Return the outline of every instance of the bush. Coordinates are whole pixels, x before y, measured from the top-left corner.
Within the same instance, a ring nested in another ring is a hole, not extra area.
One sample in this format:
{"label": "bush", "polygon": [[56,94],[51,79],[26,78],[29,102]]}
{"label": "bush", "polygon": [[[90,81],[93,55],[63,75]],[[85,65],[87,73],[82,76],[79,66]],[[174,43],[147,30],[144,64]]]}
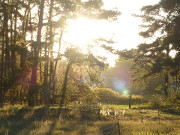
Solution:
{"label": "bush", "polygon": [[180,110],[180,92],[176,93],[178,92],[172,91],[171,90],[169,97],[167,101],[167,105],[168,103],[170,107],[171,105],[171,108],[178,110]]}
{"label": "bush", "polygon": [[155,108],[159,108],[164,106],[165,104],[164,98],[162,96],[158,95],[153,95],[150,100],[149,105],[148,103],[149,107]]}
{"label": "bush", "polygon": [[[121,95],[121,94],[110,89],[104,88],[94,88],[93,90],[96,94],[98,98],[98,102],[105,104],[118,104],[125,105],[129,104],[129,95]],[[145,102],[144,98],[141,97],[143,96],[137,95],[133,95],[132,98],[132,103],[135,104],[139,104],[143,102],[143,103]]]}
{"label": "bush", "polygon": [[180,95],[176,92],[174,92],[170,91],[169,94],[169,96],[167,100],[165,100],[164,96],[160,95],[153,95],[151,98],[150,103],[149,101],[148,105],[150,108],[158,109],[158,108],[164,111],[174,113],[180,113]]}

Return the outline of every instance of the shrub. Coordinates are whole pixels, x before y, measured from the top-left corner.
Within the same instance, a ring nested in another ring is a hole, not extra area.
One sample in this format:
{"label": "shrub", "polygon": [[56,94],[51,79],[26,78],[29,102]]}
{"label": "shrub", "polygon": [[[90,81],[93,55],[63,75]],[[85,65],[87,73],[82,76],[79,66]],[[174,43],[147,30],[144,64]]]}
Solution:
{"label": "shrub", "polygon": [[162,96],[158,95],[153,95],[150,100],[149,105],[149,107],[155,108],[159,108],[164,106],[165,104],[164,98]]}
{"label": "shrub", "polygon": [[[119,104],[124,105],[129,104],[129,95],[121,95],[120,93],[116,92],[111,89],[103,88],[94,88],[93,90],[96,94],[98,98],[98,102],[105,104]],[[141,97],[143,96],[137,95],[133,95],[132,98],[132,103],[135,104],[139,104],[143,102],[143,103],[145,102],[144,98]]]}

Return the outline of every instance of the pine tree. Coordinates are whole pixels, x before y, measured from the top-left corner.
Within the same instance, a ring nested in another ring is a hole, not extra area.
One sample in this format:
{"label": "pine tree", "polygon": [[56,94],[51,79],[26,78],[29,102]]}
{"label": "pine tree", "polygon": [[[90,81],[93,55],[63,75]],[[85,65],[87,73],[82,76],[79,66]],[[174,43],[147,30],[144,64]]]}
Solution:
{"label": "pine tree", "polygon": [[164,92],[166,99],[168,98],[168,94],[169,80],[170,71],[173,69],[172,65],[174,57],[173,59],[170,54],[173,49],[176,53],[175,54],[175,58],[180,52],[178,45],[179,47],[179,30],[176,28],[180,25],[179,24],[178,20],[180,16],[180,9],[179,11],[180,4],[178,1],[174,0],[173,1],[167,0],[161,0],[158,4],[154,5],[144,6],[141,10],[143,14],[139,16],[137,16],[143,19],[144,23],[142,26],[145,30],[141,32],[139,34],[145,38],[151,38],[155,40],[150,43],[144,43],[139,45],[138,47],[139,55],[136,60],[139,64],[143,65],[150,71],[145,75],[148,76],[162,72],[164,73]]}

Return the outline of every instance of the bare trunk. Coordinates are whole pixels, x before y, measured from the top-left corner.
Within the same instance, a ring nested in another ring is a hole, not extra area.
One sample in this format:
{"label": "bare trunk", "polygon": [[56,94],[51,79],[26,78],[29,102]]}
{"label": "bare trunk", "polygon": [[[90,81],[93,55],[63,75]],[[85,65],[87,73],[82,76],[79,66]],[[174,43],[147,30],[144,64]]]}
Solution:
{"label": "bare trunk", "polygon": [[4,24],[3,25],[4,29],[5,43],[6,47],[5,48],[5,66],[4,71],[7,76],[7,74],[8,70],[10,66],[10,60],[9,45],[8,30],[8,11],[7,13],[8,10],[6,4],[4,7]]}
{"label": "bare trunk", "polygon": [[43,94],[42,92],[43,99],[41,99],[45,102],[47,102],[46,99],[47,98],[46,95],[49,90],[48,87],[49,89],[48,84],[48,65],[49,61],[48,63],[48,58],[47,45],[45,45],[45,59],[44,72],[44,83]]}
{"label": "bare trunk", "polygon": [[[1,71],[0,76],[1,74],[0,87],[0,107],[3,107],[3,94],[4,96],[3,92],[3,88],[4,76],[4,40],[2,43],[2,50],[1,48],[2,52],[1,65]],[[3,37],[3,39],[4,39],[4,38]]]}
{"label": "bare trunk", "polygon": [[18,6],[18,1],[16,5],[16,10],[14,16],[15,20],[14,21],[14,36],[12,48],[12,54],[11,59],[12,57],[12,74],[14,74],[14,73],[16,62],[15,48],[17,36],[17,20]]}
{"label": "bare trunk", "polygon": [[[11,29],[10,28],[11,33],[11,65],[12,75],[14,75],[16,64],[16,63],[15,48],[14,50],[15,46],[13,34],[13,20],[12,13],[10,16],[11,27],[10,25]],[[11,10],[11,13],[13,12],[12,8]]]}
{"label": "bare trunk", "polygon": [[65,98],[66,96],[66,91],[68,79],[68,75],[70,68],[72,64],[70,61],[67,66],[67,67],[64,79],[62,90],[61,103],[60,104],[61,106],[64,105]]}
{"label": "bare trunk", "polygon": [[[169,78],[168,73],[169,75],[168,70],[169,69],[166,69],[165,78],[165,82],[164,91],[166,101],[168,97],[168,92],[169,82]],[[166,50],[167,52],[166,57],[168,63],[170,60],[170,56],[169,55],[170,49],[168,44]]]}
{"label": "bare trunk", "polygon": [[0,50],[2,50],[1,65],[1,73],[0,88],[0,107],[3,107],[3,90],[4,88],[3,89],[4,83],[4,56],[5,50],[4,52],[5,48],[5,45],[4,47],[5,41],[4,35],[5,29],[3,25],[2,34],[2,49]]}
{"label": "bare trunk", "polygon": [[[31,80],[31,87],[33,91],[29,93],[32,93],[32,95],[29,95],[30,100],[29,101],[29,105],[34,105],[34,101],[33,100],[35,99],[34,90],[36,90],[32,88],[35,88],[37,81],[37,74],[38,62],[38,58],[39,54],[40,46],[38,46],[36,45],[38,44],[34,45],[34,61],[32,69]],[[44,6],[44,0],[41,0],[40,7],[40,13],[38,25],[37,39],[37,43],[40,44],[41,42],[41,33],[43,24],[43,20]]]}
{"label": "bare trunk", "polygon": [[179,90],[178,85],[178,71],[180,70],[177,70],[176,73],[176,80],[175,78],[176,82],[175,81],[176,85],[176,90],[178,94],[178,88]]}
{"label": "bare trunk", "polygon": [[165,75],[165,85],[164,89],[165,99],[169,98],[168,97],[168,82],[169,78],[168,75],[168,71]]}
{"label": "bare trunk", "polygon": [[131,102],[132,96],[130,93],[129,100],[129,109],[131,109],[131,104],[132,100]]}
{"label": "bare trunk", "polygon": [[49,18],[49,36],[50,40],[49,41],[50,55],[50,73],[53,73],[51,74],[50,74],[49,87],[50,93],[49,91],[50,96],[49,94],[49,99],[52,99],[52,94],[53,80],[52,82],[53,78],[54,65],[53,50],[53,44],[54,40],[53,29],[52,21],[53,9],[54,0],[51,0],[50,3]]}
{"label": "bare trunk", "polygon": [[59,42],[59,44],[58,53],[56,58],[54,70],[52,78],[53,85],[52,90],[52,102],[54,103],[55,89],[55,84],[56,86],[55,79],[56,71],[59,58],[60,54],[61,44],[63,33],[63,29],[60,35]]}
{"label": "bare trunk", "polygon": [[8,20],[7,5],[6,6],[5,2],[4,0],[2,4],[3,14],[3,22],[2,37],[2,47],[1,51],[2,49],[1,65],[1,75],[0,90],[0,107],[3,107],[4,101],[4,92],[5,88],[4,81],[4,77],[8,76],[7,75],[7,68],[9,68],[10,62],[9,64],[10,60],[9,48],[8,39]]}

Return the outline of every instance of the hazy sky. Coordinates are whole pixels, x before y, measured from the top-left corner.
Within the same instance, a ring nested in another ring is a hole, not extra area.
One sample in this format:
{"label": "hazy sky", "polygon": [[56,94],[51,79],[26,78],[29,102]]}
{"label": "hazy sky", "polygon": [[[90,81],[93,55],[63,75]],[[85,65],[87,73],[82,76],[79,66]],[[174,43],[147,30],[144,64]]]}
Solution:
{"label": "hazy sky", "polygon": [[[108,22],[104,20],[91,20],[85,17],[80,17],[79,19],[70,21],[69,24],[67,32],[64,36],[64,40],[78,46],[86,51],[87,45],[87,44],[91,44],[92,39],[94,39],[98,37],[103,37],[107,39],[111,39],[115,41],[117,43],[113,44],[113,48],[120,49],[129,49],[134,48],[139,44],[145,41],[144,40],[144,39],[138,35],[140,27],[138,26],[142,23],[141,19],[133,16],[131,15],[140,13],[140,8],[141,8],[146,5],[155,4],[159,2],[159,0],[103,0],[104,2],[104,8],[107,9],[117,9],[122,13],[119,17],[117,21],[112,22]],[[94,53],[95,54],[108,57],[108,61],[112,67],[115,63],[115,59],[118,57],[106,52],[100,48],[96,48],[95,46]]]}
{"label": "hazy sky", "polygon": [[141,19],[136,17],[132,16],[132,14],[136,14],[140,13],[140,8],[146,5],[154,4],[158,3],[159,0],[104,0],[104,7],[108,9],[118,8],[118,10],[122,13],[117,22],[114,22],[113,26],[117,28],[115,29],[114,34],[114,38],[118,43],[117,48],[121,49],[125,49],[125,48],[129,49],[133,47],[136,47],[139,43],[143,42],[143,39],[138,35],[139,31],[139,26],[142,22]]}
{"label": "hazy sky", "polygon": [[111,38],[115,41],[117,42],[115,46],[115,48],[122,49],[126,49],[124,48],[131,49],[132,47],[136,47],[139,43],[143,42],[143,39],[138,35],[139,31],[139,26],[142,22],[141,19],[133,16],[131,15],[140,13],[140,8],[146,5],[158,3],[159,0],[103,0],[104,2],[104,8],[107,9],[118,9],[122,14],[120,15],[118,20],[114,22],[101,21],[93,20],[88,20],[88,18],[79,18],[78,20],[70,22],[69,27],[68,26],[69,31],[65,37],[65,41],[70,39],[72,44],[77,44],[81,46],[85,46],[84,45],[91,40],[100,36],[107,38]]}

